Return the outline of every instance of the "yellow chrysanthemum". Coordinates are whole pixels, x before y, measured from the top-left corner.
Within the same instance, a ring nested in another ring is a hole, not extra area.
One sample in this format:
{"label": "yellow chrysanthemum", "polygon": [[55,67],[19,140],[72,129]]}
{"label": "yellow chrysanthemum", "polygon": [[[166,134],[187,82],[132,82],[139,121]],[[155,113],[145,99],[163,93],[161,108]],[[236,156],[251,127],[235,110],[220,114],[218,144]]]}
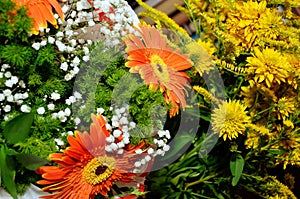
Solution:
{"label": "yellow chrysanthemum", "polygon": [[273,83],[277,83],[279,84],[282,82],[286,82],[286,81],[289,76],[289,72],[291,67],[289,63],[286,58],[281,53],[276,51],[273,49],[267,48],[262,51],[261,51],[256,48],[254,49],[255,55],[252,57],[248,57],[247,60],[250,72],[251,70],[254,75],[254,78],[255,82],[260,83],[265,82],[266,86],[270,88]]}
{"label": "yellow chrysanthemum", "polygon": [[288,115],[294,113],[295,109],[295,103],[294,99],[293,99],[284,97],[279,99],[276,105],[275,111],[278,119],[280,119],[285,120],[285,119],[290,116]]}
{"label": "yellow chrysanthemum", "polygon": [[214,110],[212,116],[212,127],[215,134],[219,134],[219,138],[223,136],[224,142],[228,137],[230,140],[238,137],[238,134],[244,134],[246,128],[250,123],[250,118],[251,117],[247,116],[246,106],[245,106],[234,100],[233,101],[229,100],[229,102],[225,102],[225,101],[220,104],[219,107]]}
{"label": "yellow chrysanthemum", "polygon": [[260,3],[251,1],[235,3],[235,9],[232,9],[228,14],[229,18],[226,22],[226,27],[230,35],[238,39],[242,46],[248,48],[252,47],[254,44],[258,44],[263,37],[271,39],[276,39],[278,35],[277,31],[277,27],[282,24],[281,18],[277,15],[276,10],[273,10],[267,7],[266,1],[261,1]]}

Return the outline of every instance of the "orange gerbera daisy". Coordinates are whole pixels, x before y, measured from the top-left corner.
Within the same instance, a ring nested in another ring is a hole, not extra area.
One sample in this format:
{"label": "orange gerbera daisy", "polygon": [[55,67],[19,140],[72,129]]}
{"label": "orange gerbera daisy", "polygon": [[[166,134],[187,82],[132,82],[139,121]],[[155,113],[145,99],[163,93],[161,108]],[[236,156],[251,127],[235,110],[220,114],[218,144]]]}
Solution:
{"label": "orange gerbera daisy", "polygon": [[42,175],[44,179],[36,182],[41,185],[48,185],[41,190],[48,192],[54,192],[53,194],[41,197],[43,198],[60,199],[91,199],[100,194],[104,196],[108,196],[108,192],[114,183],[126,183],[133,182],[136,175],[130,171],[134,168],[133,163],[137,155],[135,151],[143,146],[139,145],[121,154],[106,153],[105,149],[106,143],[106,138],[110,136],[110,132],[105,127],[106,122],[102,116],[92,116],[93,122],[90,127],[90,134],[86,132],[82,133],[78,131],[75,132],[75,137],[71,136],[68,136],[69,147],[61,153],[50,154],[50,159],[59,165],[57,166],[43,166],[37,169],[37,173]]}
{"label": "orange gerbera daisy", "polygon": [[154,27],[140,26],[140,29],[137,29],[141,36],[141,40],[138,36],[130,34],[126,36],[124,40],[127,46],[126,51],[129,54],[126,66],[130,68],[130,71],[134,73],[139,73],[147,85],[152,89],[157,90],[158,88],[165,94],[166,103],[170,103],[173,107],[170,112],[170,116],[173,116],[177,114],[179,109],[179,104],[184,108],[186,104],[185,95],[186,91],[184,86],[188,86],[189,77],[186,73],[181,71],[191,68],[192,64],[187,55],[182,55],[179,50],[173,50],[167,43],[167,39],[161,35],[159,31]]}
{"label": "orange gerbera daisy", "polygon": [[18,5],[27,7],[27,12],[28,16],[33,18],[33,25],[32,30],[31,30],[33,34],[38,34],[40,29],[40,27],[45,28],[47,28],[47,21],[57,28],[57,22],[52,11],[53,6],[55,10],[62,20],[63,18],[63,13],[60,4],[56,1],[58,0],[15,0],[16,4]]}

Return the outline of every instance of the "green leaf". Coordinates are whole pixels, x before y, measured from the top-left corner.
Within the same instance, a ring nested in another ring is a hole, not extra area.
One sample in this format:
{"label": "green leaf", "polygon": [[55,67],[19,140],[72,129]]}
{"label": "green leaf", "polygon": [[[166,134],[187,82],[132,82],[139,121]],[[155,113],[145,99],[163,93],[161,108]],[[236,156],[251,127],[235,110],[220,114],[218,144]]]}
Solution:
{"label": "green leaf", "polygon": [[27,154],[20,154],[16,156],[18,161],[26,168],[30,170],[35,170],[41,166],[42,166],[49,162],[48,161],[36,156]]}
{"label": "green leaf", "polygon": [[13,169],[9,168],[7,160],[7,156],[6,152],[7,148],[6,145],[2,145],[0,151],[0,163],[1,177],[3,185],[4,185],[11,196],[15,199],[17,199],[16,185],[15,184],[14,180],[16,171]]}
{"label": "green leaf", "polygon": [[244,161],[243,157],[239,154],[237,154],[230,162],[230,169],[233,177],[232,182],[232,186],[236,186],[242,174],[243,169],[244,165]]}
{"label": "green leaf", "polygon": [[33,121],[34,117],[34,114],[32,113],[25,113],[23,114],[18,116],[8,122],[4,128],[3,134],[4,136],[10,144],[15,144],[22,141],[26,138],[28,137]]}

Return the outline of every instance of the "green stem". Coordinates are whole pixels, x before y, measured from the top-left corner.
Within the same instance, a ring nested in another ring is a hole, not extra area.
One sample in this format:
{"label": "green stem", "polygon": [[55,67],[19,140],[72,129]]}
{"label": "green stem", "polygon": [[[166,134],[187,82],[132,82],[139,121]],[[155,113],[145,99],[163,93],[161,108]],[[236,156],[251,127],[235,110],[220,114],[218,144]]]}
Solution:
{"label": "green stem", "polygon": [[185,189],[186,191],[189,187],[199,184],[204,183],[206,181],[219,175],[221,173],[216,173],[216,174],[208,176],[204,178],[202,178],[196,181],[189,183],[186,184]]}

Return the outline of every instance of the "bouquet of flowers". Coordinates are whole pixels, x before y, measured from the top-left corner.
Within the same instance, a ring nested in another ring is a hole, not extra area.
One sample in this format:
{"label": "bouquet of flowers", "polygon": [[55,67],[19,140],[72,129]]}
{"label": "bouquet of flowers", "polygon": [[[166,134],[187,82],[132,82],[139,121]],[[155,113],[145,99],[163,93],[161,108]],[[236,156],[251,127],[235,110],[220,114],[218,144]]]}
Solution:
{"label": "bouquet of flowers", "polygon": [[147,17],[153,20],[154,25],[150,25],[139,18],[124,0],[23,0],[0,0],[0,113],[0,186],[13,198],[18,198],[36,185],[39,193],[31,197],[72,199],[77,198],[221,198],[298,198],[300,148],[298,91],[300,66],[299,48],[300,44],[300,18],[294,10],[300,4],[293,0],[263,1],[218,0],[212,1],[184,0],[184,6],[175,5],[179,11],[187,14],[195,29],[195,36],[191,37],[187,32],[164,13],[149,6],[141,0],[135,0],[145,11],[140,13],[140,17]]}

